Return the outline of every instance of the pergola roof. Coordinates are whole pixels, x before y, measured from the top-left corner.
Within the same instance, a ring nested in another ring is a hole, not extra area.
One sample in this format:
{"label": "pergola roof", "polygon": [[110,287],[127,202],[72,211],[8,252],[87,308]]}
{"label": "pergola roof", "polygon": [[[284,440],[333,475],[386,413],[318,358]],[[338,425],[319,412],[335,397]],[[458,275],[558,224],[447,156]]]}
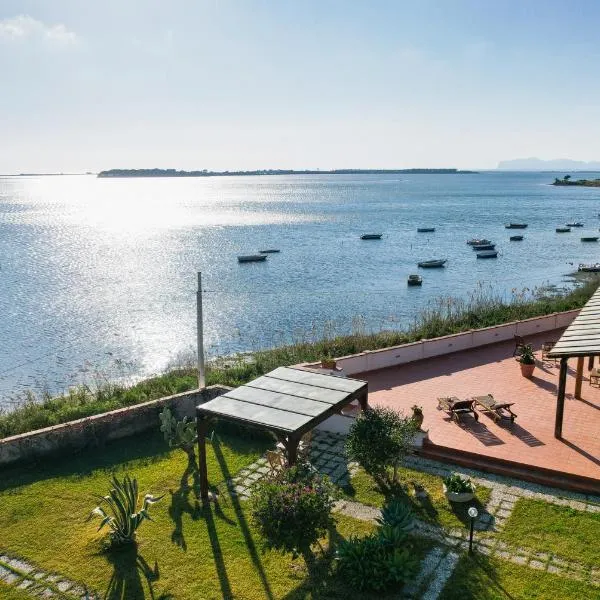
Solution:
{"label": "pergola roof", "polygon": [[203,413],[208,417],[218,417],[270,430],[283,435],[297,434],[301,435],[340,410],[354,400],[367,395],[367,383],[364,381],[317,373],[297,368],[280,367],[269,373],[197,407],[198,414]]}
{"label": "pergola roof", "polygon": [[559,358],[578,357],[600,355],[600,287],[581,310],[579,314],[568,327],[550,352],[548,357],[555,358]]}

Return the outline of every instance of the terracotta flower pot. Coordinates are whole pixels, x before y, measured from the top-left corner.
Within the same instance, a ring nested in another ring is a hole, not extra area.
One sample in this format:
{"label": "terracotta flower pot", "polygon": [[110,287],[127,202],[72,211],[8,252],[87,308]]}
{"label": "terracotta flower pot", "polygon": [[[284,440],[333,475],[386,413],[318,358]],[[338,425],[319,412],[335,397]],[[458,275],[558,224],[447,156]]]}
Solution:
{"label": "terracotta flower pot", "polygon": [[521,372],[524,377],[531,378],[535,369],[536,364],[528,364],[520,363]]}

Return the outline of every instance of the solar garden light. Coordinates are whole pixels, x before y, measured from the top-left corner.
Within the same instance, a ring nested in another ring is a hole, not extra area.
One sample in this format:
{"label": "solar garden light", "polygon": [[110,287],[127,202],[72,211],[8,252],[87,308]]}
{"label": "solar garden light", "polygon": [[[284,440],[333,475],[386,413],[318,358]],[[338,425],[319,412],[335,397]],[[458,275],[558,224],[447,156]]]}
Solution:
{"label": "solar garden light", "polygon": [[469,554],[473,554],[473,536],[475,519],[478,517],[478,512],[477,507],[473,506],[468,509],[468,514],[470,518],[470,526],[469,549]]}

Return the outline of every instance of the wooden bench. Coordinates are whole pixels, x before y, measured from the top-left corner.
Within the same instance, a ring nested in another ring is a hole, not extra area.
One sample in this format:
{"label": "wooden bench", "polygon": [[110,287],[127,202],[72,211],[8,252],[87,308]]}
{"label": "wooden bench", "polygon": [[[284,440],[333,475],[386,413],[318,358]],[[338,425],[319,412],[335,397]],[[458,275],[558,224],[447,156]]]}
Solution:
{"label": "wooden bench", "polygon": [[451,418],[457,422],[459,422],[461,416],[471,413],[477,422],[478,420],[478,416],[474,408],[474,403],[472,399],[465,400],[461,400],[456,397],[440,397],[438,400],[438,409],[443,410],[449,414]]}
{"label": "wooden bench", "polygon": [[510,419],[511,423],[513,423],[517,416],[510,408],[515,403],[498,403],[491,394],[483,396],[477,396],[473,398],[474,403],[479,406],[481,411],[489,415],[497,422],[504,418]]}

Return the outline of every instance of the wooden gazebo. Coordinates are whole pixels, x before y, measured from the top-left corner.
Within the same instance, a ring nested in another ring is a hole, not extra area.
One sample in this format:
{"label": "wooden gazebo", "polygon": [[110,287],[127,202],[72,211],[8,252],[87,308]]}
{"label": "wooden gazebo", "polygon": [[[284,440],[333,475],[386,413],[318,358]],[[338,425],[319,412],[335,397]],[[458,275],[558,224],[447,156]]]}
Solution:
{"label": "wooden gazebo", "polygon": [[549,353],[548,357],[560,359],[560,368],[557,399],[557,405],[555,425],[555,437],[561,440],[564,411],[564,404],[566,388],[567,365],[568,359],[574,357],[578,358],[576,371],[575,392],[575,398],[581,398],[581,391],[585,357],[589,357],[589,368],[592,369],[594,357],[600,355],[600,287],[581,310],[579,314],[568,327]]}
{"label": "wooden gazebo", "polygon": [[198,440],[201,498],[206,500],[209,496],[205,440],[210,421],[215,417],[271,431],[284,444],[290,465],[295,465],[300,438],[307,432],[357,399],[363,411],[367,409],[368,389],[367,382],[359,380],[323,374],[300,368],[281,367],[253,381],[196,407]]}

